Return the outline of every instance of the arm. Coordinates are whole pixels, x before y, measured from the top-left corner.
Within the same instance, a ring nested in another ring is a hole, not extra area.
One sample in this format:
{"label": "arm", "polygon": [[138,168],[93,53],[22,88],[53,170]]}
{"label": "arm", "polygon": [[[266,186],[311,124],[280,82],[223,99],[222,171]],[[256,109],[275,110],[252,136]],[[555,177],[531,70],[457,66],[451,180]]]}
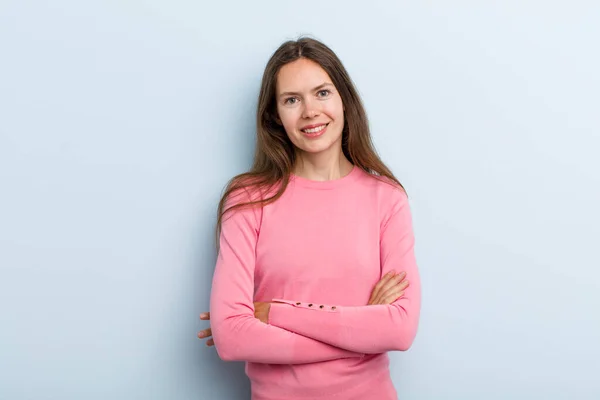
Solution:
{"label": "arm", "polygon": [[410,283],[403,296],[390,305],[374,305],[349,307],[330,305],[313,304],[311,308],[307,303],[298,304],[291,301],[275,299],[269,311],[269,324],[289,330],[341,348],[368,354],[380,353],[393,350],[405,351],[410,347],[416,335],[419,318],[421,297],[420,292],[420,280],[414,254],[414,240],[411,215],[406,195],[402,192],[396,200],[390,212],[383,222],[380,243],[380,255],[382,270],[382,275],[393,269],[404,271]]}
{"label": "arm", "polygon": [[227,214],[222,224],[219,252],[211,290],[210,309],[212,329],[215,346],[221,359],[228,361],[245,361],[275,364],[298,364],[324,361],[341,358],[362,357],[363,355],[335,347],[274,326],[268,325],[255,318],[253,301],[254,283],[255,251],[261,210],[251,209],[242,209]]}

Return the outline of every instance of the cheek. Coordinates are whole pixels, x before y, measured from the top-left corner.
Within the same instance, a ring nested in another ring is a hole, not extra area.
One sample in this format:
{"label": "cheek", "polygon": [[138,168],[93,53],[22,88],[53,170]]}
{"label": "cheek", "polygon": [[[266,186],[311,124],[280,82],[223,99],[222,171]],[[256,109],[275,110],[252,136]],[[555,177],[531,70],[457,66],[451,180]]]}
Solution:
{"label": "cheek", "polygon": [[344,126],[345,122],[344,113],[342,107],[339,108],[335,107],[337,108],[332,108],[328,110],[327,111],[328,116],[335,121],[336,126],[340,127],[340,129]]}
{"label": "cheek", "polygon": [[283,126],[287,133],[288,132],[292,132],[297,124],[298,118],[298,117],[294,111],[290,110],[286,110],[284,111],[279,113],[279,117]]}
{"label": "cheek", "polygon": [[342,100],[339,101],[328,103],[324,111],[333,119],[336,120],[337,123],[341,123],[343,126],[344,120],[344,116],[343,105],[341,101]]}

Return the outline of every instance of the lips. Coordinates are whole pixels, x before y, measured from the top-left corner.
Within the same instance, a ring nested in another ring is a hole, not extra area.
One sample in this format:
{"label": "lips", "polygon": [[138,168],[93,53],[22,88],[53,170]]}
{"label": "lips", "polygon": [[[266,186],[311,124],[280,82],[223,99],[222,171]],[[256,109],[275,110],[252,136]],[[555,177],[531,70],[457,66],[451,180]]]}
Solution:
{"label": "lips", "polygon": [[304,127],[301,131],[304,136],[310,140],[317,139],[324,135],[326,132],[329,124],[317,124],[319,125],[314,125],[310,127]]}
{"label": "lips", "polygon": [[305,127],[300,130],[304,132],[304,133],[311,134],[316,134],[320,132],[325,129],[328,125],[328,123],[326,124],[317,124],[305,126]]}

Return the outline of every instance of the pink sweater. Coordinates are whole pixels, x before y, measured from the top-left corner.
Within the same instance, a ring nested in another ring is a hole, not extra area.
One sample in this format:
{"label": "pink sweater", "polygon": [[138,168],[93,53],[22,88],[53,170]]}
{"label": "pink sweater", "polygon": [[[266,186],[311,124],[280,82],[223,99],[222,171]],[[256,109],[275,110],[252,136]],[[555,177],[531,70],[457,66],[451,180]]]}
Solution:
{"label": "pink sweater", "polygon": [[[251,382],[252,400],[314,399],[359,400],[389,400],[397,398],[389,373],[388,351],[409,349],[416,335],[420,309],[420,281],[414,254],[414,242],[410,211],[406,195],[400,188],[379,180],[355,166],[350,174],[340,179],[322,182],[309,180],[294,175],[282,197],[270,205],[228,213],[223,223],[218,258],[213,280],[210,309],[213,334],[219,356],[226,361],[246,361],[246,372]],[[410,285],[403,296],[391,305],[366,305],[375,284],[390,270],[406,271]],[[253,301],[281,301],[271,305],[268,325],[255,318]],[[257,197],[247,194],[230,198],[227,205]]]}

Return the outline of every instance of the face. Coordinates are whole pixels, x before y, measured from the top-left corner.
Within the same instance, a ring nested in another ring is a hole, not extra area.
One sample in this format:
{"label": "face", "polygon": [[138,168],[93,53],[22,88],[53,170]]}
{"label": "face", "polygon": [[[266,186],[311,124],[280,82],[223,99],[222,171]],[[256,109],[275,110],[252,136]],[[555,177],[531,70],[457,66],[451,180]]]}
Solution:
{"label": "face", "polygon": [[342,132],[344,125],[344,110],[341,98],[328,74],[319,64],[307,59],[299,59],[283,66],[277,75],[276,97],[278,117],[292,143],[302,152],[311,153],[319,153],[334,149],[341,149],[342,137]]}

